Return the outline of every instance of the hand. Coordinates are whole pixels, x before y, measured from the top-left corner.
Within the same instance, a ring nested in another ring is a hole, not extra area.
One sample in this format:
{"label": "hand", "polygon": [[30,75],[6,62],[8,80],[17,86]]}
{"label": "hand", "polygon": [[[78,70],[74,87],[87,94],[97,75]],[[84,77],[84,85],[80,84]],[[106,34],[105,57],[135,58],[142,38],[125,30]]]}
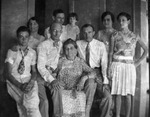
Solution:
{"label": "hand", "polygon": [[135,67],[137,67],[141,64],[140,63],[139,61],[135,61],[134,63]]}
{"label": "hand", "polygon": [[34,82],[36,81],[31,80],[27,85],[25,89],[28,93],[30,91],[30,89],[31,91],[34,86]]}
{"label": "hand", "polygon": [[89,77],[86,76],[82,77],[80,81],[77,85],[77,91],[81,91],[83,89],[85,82],[88,78]]}
{"label": "hand", "polygon": [[73,89],[72,91],[72,95],[74,99],[77,98],[77,93],[76,89]]}
{"label": "hand", "polygon": [[29,92],[27,91],[26,90],[26,86],[27,88],[28,83],[23,83],[25,84],[21,84],[20,88],[22,92],[27,93]]}
{"label": "hand", "polygon": [[104,91],[104,90],[108,90],[110,93],[110,88],[109,84],[103,84],[103,93]]}
{"label": "hand", "polygon": [[61,85],[59,81],[57,80],[53,80],[50,84],[52,89],[57,90],[61,88]]}
{"label": "hand", "polygon": [[107,71],[107,78],[110,80],[112,80],[112,76],[111,78],[112,72],[110,66]]}

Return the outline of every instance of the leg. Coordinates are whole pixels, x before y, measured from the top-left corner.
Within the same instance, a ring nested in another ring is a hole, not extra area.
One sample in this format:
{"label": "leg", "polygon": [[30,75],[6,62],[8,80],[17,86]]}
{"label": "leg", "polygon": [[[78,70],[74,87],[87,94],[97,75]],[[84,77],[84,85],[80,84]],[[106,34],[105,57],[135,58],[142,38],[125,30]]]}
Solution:
{"label": "leg", "polygon": [[126,109],[126,117],[130,117],[131,105],[131,95],[127,95],[126,98],[126,102],[125,100],[126,104],[125,106],[127,107],[125,107]]}
{"label": "leg", "polygon": [[38,91],[40,102],[39,107],[42,117],[49,117],[49,105],[47,97],[45,88],[44,84],[44,80],[42,81],[43,80],[39,81],[38,82]]}
{"label": "leg", "polygon": [[112,101],[112,97],[109,90],[105,89],[106,90],[102,91],[102,86],[98,86],[101,84],[98,84],[97,89],[99,96],[101,99],[100,105],[101,113],[100,117],[110,117],[111,116],[110,109],[111,111]]}
{"label": "leg", "polygon": [[116,107],[116,117],[120,117],[121,104],[122,100],[121,102],[121,95],[116,95],[115,99],[116,97],[115,101]]}
{"label": "leg", "polygon": [[98,84],[96,84],[94,79],[88,79],[85,83],[84,91],[86,95],[86,111],[85,109],[86,113],[86,117],[89,117],[91,108],[93,102],[94,94],[95,94],[96,86]]}
{"label": "leg", "polygon": [[53,109],[54,111],[53,116],[56,117],[62,117],[63,113],[62,100],[62,94],[61,90],[62,89],[56,90],[51,89],[52,98],[53,104]]}

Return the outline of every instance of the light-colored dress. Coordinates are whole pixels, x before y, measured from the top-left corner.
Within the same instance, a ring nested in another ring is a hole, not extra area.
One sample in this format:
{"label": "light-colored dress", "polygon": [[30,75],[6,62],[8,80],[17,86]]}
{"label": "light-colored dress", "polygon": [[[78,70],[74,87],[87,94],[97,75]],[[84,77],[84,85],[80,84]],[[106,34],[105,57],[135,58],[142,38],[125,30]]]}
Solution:
{"label": "light-colored dress", "polygon": [[140,37],[136,35],[132,32],[128,30],[128,32],[126,33],[121,32],[123,31],[119,31],[114,34],[113,34],[112,38],[114,41],[114,51],[112,63],[111,67],[112,73],[112,89],[111,94],[114,95],[122,95],[124,96],[129,94],[133,95],[135,94],[136,80],[136,69],[134,65],[134,60],[133,62],[135,50],[136,44],[139,38]]}
{"label": "light-colored dress", "polygon": [[71,38],[71,40],[72,38],[75,42],[77,38],[77,35],[79,35],[80,31],[79,27],[76,25],[73,27],[69,24],[66,25],[67,35],[67,39]]}
{"label": "light-colored dress", "polygon": [[[39,109],[39,104],[38,89],[37,82],[36,80],[33,88],[29,93],[25,93],[23,92],[18,88],[10,82],[7,79],[7,88],[8,92],[16,102],[17,104],[17,108],[19,113],[19,117],[41,117],[41,115]],[[20,51],[19,50],[17,51],[8,50],[7,57],[5,61],[6,62],[10,63],[12,66],[12,70],[11,74],[18,82],[23,83],[29,82],[31,78],[31,65],[35,65],[36,63],[36,52],[32,49],[29,46],[28,49],[29,49],[27,54],[24,58],[24,61],[25,69],[22,75],[19,74],[17,69],[18,69],[19,64],[22,59],[22,55]]]}
{"label": "light-colored dress", "polygon": [[92,69],[86,65],[84,61],[80,58],[76,57],[73,61],[71,60],[66,59],[66,57],[64,57],[60,59],[58,66],[58,79],[63,85],[62,96],[62,100],[63,104],[64,116],[62,117],[73,117],[71,116],[75,115],[75,117],[85,117],[85,111],[86,97],[83,91],[77,91],[77,95],[75,99],[72,95],[73,90],[76,88],[76,87],[79,82],[81,77],[83,73],[91,73],[92,71]]}
{"label": "light-colored dress", "polygon": [[97,39],[100,41],[101,41],[105,44],[107,52],[109,52],[109,49],[110,41],[112,34],[117,30],[113,29],[109,31],[103,30],[99,30],[95,37]]}

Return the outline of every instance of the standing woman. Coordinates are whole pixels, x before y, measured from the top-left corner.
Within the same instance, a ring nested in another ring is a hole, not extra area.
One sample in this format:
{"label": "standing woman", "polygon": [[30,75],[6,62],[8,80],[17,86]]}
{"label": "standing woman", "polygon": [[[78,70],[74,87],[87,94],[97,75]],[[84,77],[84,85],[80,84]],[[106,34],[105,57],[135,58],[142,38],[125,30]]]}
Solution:
{"label": "standing woman", "polygon": [[[39,25],[38,20],[36,17],[32,17],[28,20],[27,25],[29,29],[31,34],[30,33],[29,41],[28,45],[33,49],[36,51],[37,51],[37,47],[41,42],[45,40],[44,36],[43,36],[38,33],[39,29]],[[40,101],[39,107],[42,117],[49,117],[49,108],[48,101],[45,89],[45,81],[41,77],[37,71],[37,75],[38,89],[38,93]]]}
{"label": "standing woman", "polygon": [[[122,12],[117,16],[117,19],[120,25],[120,30],[112,35],[110,48],[110,52],[109,63],[111,66],[111,70],[109,73],[111,74],[112,78],[112,87],[111,94],[115,97],[116,113],[116,117],[120,117],[121,103],[121,97],[125,97],[125,102],[126,116],[124,117],[128,117],[130,116],[131,104],[131,97],[134,96],[135,92],[136,82],[136,68],[146,56],[147,54],[147,48],[145,44],[143,42],[138,35],[134,34],[133,32],[129,30],[128,25],[129,25],[131,20],[131,16],[128,13]],[[143,54],[137,59],[134,58],[136,45],[137,41],[143,50]]]}
{"label": "standing woman", "polygon": [[45,40],[44,36],[40,35],[38,32],[39,28],[39,24],[37,18],[35,17],[31,17],[28,21],[27,25],[29,29],[31,34],[30,33],[29,45],[32,49],[36,50],[36,49],[40,42],[44,41]]}
{"label": "standing woman", "polygon": [[99,30],[97,34],[96,33],[95,38],[101,41],[105,44],[107,52],[109,52],[109,48],[110,40],[111,35],[115,32],[115,30],[112,25],[113,25],[114,21],[115,21],[115,17],[114,17],[113,13],[109,12],[111,11],[107,11],[103,13],[101,17],[101,19],[103,23],[105,29],[101,30]]}

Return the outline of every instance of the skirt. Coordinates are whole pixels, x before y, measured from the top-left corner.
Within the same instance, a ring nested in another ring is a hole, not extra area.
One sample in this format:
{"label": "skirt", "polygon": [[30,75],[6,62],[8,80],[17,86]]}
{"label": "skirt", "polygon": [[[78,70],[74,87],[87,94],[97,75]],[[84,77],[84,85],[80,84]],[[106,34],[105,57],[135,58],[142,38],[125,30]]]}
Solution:
{"label": "skirt", "polygon": [[76,98],[72,96],[72,90],[63,90],[62,92],[62,96],[63,112],[63,117],[85,117],[85,113],[86,99],[85,93],[81,91],[77,91],[76,94]]}
{"label": "skirt", "polygon": [[133,95],[133,97],[135,93],[136,81],[136,69],[134,64],[130,62],[131,60],[132,59],[128,60],[123,60],[124,58],[122,57],[121,61],[119,58],[118,61],[116,61],[112,62],[111,69],[112,83],[112,87],[111,94],[114,95],[120,95],[125,96],[129,94]]}

